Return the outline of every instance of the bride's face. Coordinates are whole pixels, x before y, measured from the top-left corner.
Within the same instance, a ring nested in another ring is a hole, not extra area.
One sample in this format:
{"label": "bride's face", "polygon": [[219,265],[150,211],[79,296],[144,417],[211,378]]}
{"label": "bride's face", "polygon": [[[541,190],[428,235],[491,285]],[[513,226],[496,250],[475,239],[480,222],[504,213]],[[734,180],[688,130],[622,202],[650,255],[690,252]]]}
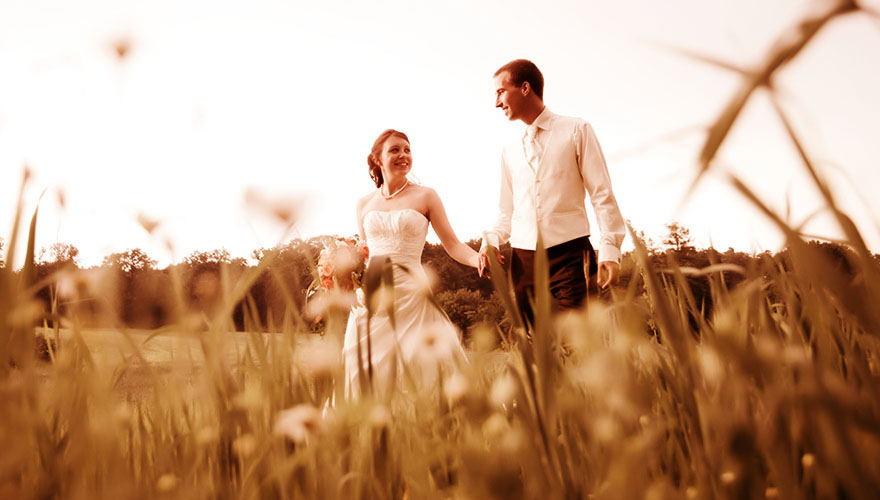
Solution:
{"label": "bride's face", "polygon": [[409,143],[404,138],[393,136],[386,140],[383,146],[380,160],[383,174],[386,178],[404,176],[410,171],[412,164],[412,157]]}

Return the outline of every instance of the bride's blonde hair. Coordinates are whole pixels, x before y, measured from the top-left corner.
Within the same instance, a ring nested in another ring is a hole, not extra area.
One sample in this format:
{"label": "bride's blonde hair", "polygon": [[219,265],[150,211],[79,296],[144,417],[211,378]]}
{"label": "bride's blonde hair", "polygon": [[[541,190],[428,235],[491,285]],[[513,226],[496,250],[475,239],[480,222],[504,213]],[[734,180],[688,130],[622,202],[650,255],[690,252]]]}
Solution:
{"label": "bride's blonde hair", "polygon": [[384,181],[379,160],[384,144],[389,138],[394,136],[399,137],[405,140],[409,143],[408,137],[402,132],[392,129],[387,129],[381,133],[374,143],[370,153],[367,158],[367,162],[369,167],[369,175],[378,188],[382,186]]}

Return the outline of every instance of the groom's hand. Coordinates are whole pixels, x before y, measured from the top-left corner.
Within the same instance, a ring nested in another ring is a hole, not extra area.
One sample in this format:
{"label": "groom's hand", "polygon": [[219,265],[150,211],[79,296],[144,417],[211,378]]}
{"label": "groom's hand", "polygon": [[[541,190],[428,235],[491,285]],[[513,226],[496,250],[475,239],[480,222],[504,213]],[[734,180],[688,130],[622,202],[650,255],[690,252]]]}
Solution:
{"label": "groom's hand", "polygon": [[480,277],[490,277],[490,270],[489,253],[490,249],[495,252],[495,256],[499,263],[503,264],[503,257],[498,249],[498,248],[487,245],[480,249],[478,271]]}
{"label": "groom's hand", "polygon": [[601,288],[605,288],[617,282],[620,272],[620,267],[618,263],[611,261],[604,261],[599,263],[598,275],[598,279],[602,280],[604,274],[607,274],[607,279],[604,281],[600,281],[599,285]]}

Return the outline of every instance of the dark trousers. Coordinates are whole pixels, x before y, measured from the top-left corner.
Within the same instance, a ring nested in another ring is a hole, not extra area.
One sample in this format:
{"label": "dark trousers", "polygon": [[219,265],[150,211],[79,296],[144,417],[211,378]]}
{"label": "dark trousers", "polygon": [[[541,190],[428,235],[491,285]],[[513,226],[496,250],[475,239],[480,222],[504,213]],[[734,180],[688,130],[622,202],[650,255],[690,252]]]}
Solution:
{"label": "dark trousers", "polygon": [[[596,254],[587,236],[556,245],[547,249],[549,268],[549,283],[555,310],[565,310],[581,307],[586,299],[588,287],[587,276],[594,276],[597,271]],[[535,251],[514,248],[511,260],[511,274],[517,303],[525,321],[534,325],[534,316],[531,305],[534,295],[535,277],[534,273]]]}

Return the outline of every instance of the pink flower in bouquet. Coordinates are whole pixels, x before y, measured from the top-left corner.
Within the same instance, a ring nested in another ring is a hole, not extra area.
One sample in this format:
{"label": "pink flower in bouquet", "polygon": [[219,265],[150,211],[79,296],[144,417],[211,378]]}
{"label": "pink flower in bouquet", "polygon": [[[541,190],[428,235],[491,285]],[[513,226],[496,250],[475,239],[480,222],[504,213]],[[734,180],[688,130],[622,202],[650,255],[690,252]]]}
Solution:
{"label": "pink flower in bouquet", "polygon": [[369,252],[365,244],[352,238],[347,239],[337,239],[330,242],[322,249],[318,259],[317,268],[321,287],[326,290],[331,290],[337,287],[344,290],[352,290],[360,285],[360,278],[363,272]]}
{"label": "pink flower in bouquet", "polygon": [[356,244],[356,248],[360,256],[362,262],[365,263],[369,258],[369,249],[366,244],[366,243],[358,240]]}

